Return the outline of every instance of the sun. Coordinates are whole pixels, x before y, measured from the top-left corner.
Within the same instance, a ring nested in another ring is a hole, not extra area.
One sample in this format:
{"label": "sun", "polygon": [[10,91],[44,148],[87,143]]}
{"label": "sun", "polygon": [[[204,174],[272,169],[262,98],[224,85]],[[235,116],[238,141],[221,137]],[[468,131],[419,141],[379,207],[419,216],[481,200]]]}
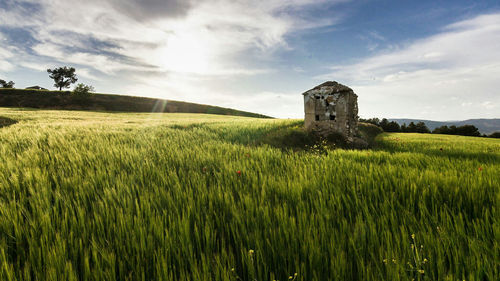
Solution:
{"label": "sun", "polygon": [[196,74],[208,74],[210,70],[210,63],[211,55],[210,44],[204,44],[203,36],[197,36],[194,34],[176,34],[169,37],[165,46],[159,49],[159,66],[165,70],[179,73]]}

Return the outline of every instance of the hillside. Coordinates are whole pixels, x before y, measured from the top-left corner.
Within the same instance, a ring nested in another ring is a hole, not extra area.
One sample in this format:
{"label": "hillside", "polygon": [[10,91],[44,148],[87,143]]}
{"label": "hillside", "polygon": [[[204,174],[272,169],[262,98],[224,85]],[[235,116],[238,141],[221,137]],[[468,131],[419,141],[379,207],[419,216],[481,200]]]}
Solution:
{"label": "hillside", "polygon": [[240,116],[262,118],[271,118],[264,115],[227,108],[186,102],[143,97],[105,94],[95,94],[85,99],[73,97],[69,91],[50,91],[36,90],[14,89],[0,89],[0,107],[24,107],[46,109],[84,110],[103,111],[138,112],[157,112],[180,113],[199,113]]}
{"label": "hillside", "polygon": [[[0,130],[0,280],[232,280],[285,280],[300,281],[355,280],[500,280],[498,263],[500,223],[500,139],[424,134],[381,134],[376,139],[377,148],[369,150],[333,149],[320,144],[307,150],[294,151],[267,140],[276,132],[289,130],[299,136],[302,120],[261,119],[231,116],[176,113],[154,114],[0,108],[0,115],[11,122]],[[281,142],[295,142],[292,134]]]}
{"label": "hillside", "polygon": [[479,129],[482,134],[490,134],[494,132],[500,132],[500,117],[495,119],[471,119],[460,121],[436,121],[416,119],[389,119],[389,121],[394,121],[401,125],[404,123],[408,124],[411,122],[417,123],[418,122],[424,122],[431,131],[436,128],[444,125],[449,126],[453,125],[457,126],[468,125],[473,125]]}

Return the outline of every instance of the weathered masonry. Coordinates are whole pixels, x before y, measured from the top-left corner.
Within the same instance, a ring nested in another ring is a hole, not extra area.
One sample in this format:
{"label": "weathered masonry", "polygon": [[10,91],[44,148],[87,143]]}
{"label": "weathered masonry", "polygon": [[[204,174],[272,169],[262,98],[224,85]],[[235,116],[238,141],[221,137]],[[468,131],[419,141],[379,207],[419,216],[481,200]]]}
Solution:
{"label": "weathered masonry", "polygon": [[357,96],[351,88],[334,81],[328,81],[310,90],[303,93],[304,98],[305,116],[305,129],[311,131],[315,131],[323,135],[327,135],[334,132],[340,133],[346,137],[348,141],[352,141],[357,133],[358,111]]}

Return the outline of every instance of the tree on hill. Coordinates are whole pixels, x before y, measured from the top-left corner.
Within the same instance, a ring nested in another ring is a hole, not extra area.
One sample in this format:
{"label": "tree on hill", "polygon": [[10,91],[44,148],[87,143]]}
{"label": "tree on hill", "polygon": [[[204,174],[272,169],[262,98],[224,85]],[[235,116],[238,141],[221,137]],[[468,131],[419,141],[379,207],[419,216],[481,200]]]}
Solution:
{"label": "tree on hill", "polygon": [[50,75],[48,76],[55,81],[55,82],[54,86],[60,90],[64,88],[69,88],[71,84],[75,83],[78,80],[75,73],[76,69],[72,67],[70,68],[66,67],[61,67],[53,69],[47,69],[47,71]]}
{"label": "tree on hill", "polygon": [[15,84],[13,81],[6,82],[5,80],[0,79],[0,86],[3,88],[13,88]]}

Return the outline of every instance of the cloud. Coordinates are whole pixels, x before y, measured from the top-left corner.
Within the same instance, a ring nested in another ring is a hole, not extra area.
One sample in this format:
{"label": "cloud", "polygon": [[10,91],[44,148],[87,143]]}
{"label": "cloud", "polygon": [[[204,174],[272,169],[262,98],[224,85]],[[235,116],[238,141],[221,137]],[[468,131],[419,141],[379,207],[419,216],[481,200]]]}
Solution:
{"label": "cloud", "polygon": [[[463,117],[498,117],[498,112],[494,111],[495,106],[500,104],[498,77],[500,77],[500,14],[482,15],[446,26],[438,34],[412,42],[406,45],[385,50],[352,64],[332,66],[329,74],[319,76],[323,79],[335,79],[353,86],[360,97],[360,114],[366,116],[432,118],[437,119],[463,119]],[[461,106],[466,103],[466,110]]]}
{"label": "cloud", "polygon": [[148,21],[158,18],[169,17],[180,17],[185,16],[195,1],[191,0],[109,0],[109,4],[121,13],[128,15],[137,20]]}
{"label": "cloud", "polygon": [[[271,67],[275,51],[292,48],[287,41],[287,36],[293,33],[331,25],[338,21],[338,17],[330,15],[319,16],[309,11],[335,5],[347,0],[172,0],[90,0],[84,1],[52,0],[0,0],[6,4],[0,6],[0,28],[11,29],[13,36],[7,38],[10,45],[16,47],[15,56],[2,61],[0,70],[29,69],[39,71],[61,65],[69,65],[77,67],[77,75],[96,81],[110,92],[160,97],[228,106],[271,114],[278,103],[284,111],[275,115],[285,116],[289,113],[288,104],[292,103],[296,111],[300,106],[300,100],[260,89],[239,89],[235,92],[223,86],[227,83],[238,84],[238,79],[277,72]],[[17,33],[22,32],[26,40],[14,40]],[[258,103],[271,105],[268,109]],[[302,72],[302,68],[296,68],[296,72]]]}
{"label": "cloud", "polygon": [[302,67],[296,66],[292,68],[294,72],[301,73],[305,72],[305,71]]}
{"label": "cloud", "polygon": [[359,35],[358,34],[358,38],[366,42],[366,48],[371,52],[377,50],[380,45],[381,42],[384,42],[388,40],[378,32],[376,31],[368,31],[364,33]]}
{"label": "cloud", "polygon": [[251,75],[264,72],[262,68],[254,66],[254,59],[234,60],[247,51],[253,49],[260,53],[271,51],[277,47],[286,47],[285,35],[296,28],[307,28],[306,21],[312,27],[331,23],[322,19],[313,20],[299,17],[301,8],[324,4],[328,1],[296,0],[242,1],[222,0],[217,1],[155,0],[99,0],[77,1],[55,0],[32,0],[18,1],[6,0],[5,8],[0,8],[0,18],[5,19],[0,25],[15,28],[23,28],[39,41],[32,49],[38,54],[57,61],[75,63],[109,74],[114,74],[122,70],[135,69],[138,64],[152,71],[162,71],[208,75]]}
{"label": "cloud", "polygon": [[3,43],[7,40],[4,34],[0,33],[0,42],[3,44],[0,44],[0,71],[2,71],[6,72],[11,71],[14,67],[8,60],[14,57],[14,55],[6,46],[7,44]]}

